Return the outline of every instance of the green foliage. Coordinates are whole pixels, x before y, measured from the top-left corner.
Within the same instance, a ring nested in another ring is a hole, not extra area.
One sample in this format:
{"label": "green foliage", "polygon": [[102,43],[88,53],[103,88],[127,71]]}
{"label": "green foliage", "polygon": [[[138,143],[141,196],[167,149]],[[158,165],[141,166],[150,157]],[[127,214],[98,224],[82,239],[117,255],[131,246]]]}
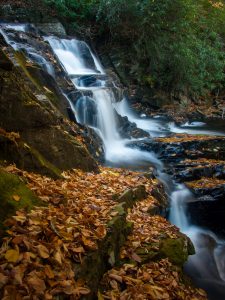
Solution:
{"label": "green foliage", "polygon": [[83,25],[91,20],[95,27],[97,26],[97,35],[111,47],[116,50],[121,65],[126,66],[129,76],[141,84],[170,91],[184,92],[190,94],[203,94],[221,86],[224,80],[225,55],[223,49],[225,38],[225,7],[221,2],[205,0],[125,0],[83,0],[79,1],[71,0],[45,0],[55,6],[60,15],[73,24],[77,26]]}
{"label": "green foliage", "polygon": [[94,5],[96,1],[94,0],[77,0],[79,1],[73,0],[44,0],[44,1],[48,6],[53,8],[64,24],[68,25],[69,23],[69,28],[71,31],[76,30],[74,31],[78,30],[81,25],[87,20],[92,20],[94,16],[93,11]]}
{"label": "green foliage", "polygon": [[223,45],[221,37],[223,33],[222,30],[225,24],[225,11],[224,6],[219,7],[215,7],[207,0],[156,0],[140,1],[130,0],[128,4],[126,0],[101,0],[98,11],[97,18],[111,34],[112,41],[121,48],[121,58],[124,64],[131,66],[130,71],[131,75],[137,79],[140,84],[148,84],[153,87],[171,91],[180,91],[191,94],[202,94],[207,91],[219,87],[224,79],[224,60]]}

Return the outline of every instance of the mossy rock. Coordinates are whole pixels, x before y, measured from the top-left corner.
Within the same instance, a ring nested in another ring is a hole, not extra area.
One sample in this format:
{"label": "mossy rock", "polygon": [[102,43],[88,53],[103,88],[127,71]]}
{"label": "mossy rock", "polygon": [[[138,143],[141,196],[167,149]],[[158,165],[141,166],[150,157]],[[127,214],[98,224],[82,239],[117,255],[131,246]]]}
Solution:
{"label": "mossy rock", "polygon": [[20,177],[13,174],[8,173],[0,169],[0,236],[3,232],[4,227],[3,225],[4,221],[11,216],[15,215],[16,211],[23,208],[27,210],[31,210],[33,206],[42,206],[45,204],[36,197],[33,193],[25,184]]}
{"label": "mossy rock", "polygon": [[61,171],[47,160],[35,149],[26,144],[19,138],[16,140],[10,137],[10,133],[5,132],[5,134],[0,132],[0,160],[5,161],[9,163],[15,163],[19,168],[49,176],[55,179],[62,178]]}
{"label": "mossy rock", "polygon": [[109,221],[107,225],[107,233],[103,240],[99,241],[98,245],[98,249],[94,251],[87,252],[86,255],[81,264],[75,266],[76,279],[81,279],[85,280],[92,293],[87,296],[82,297],[81,299],[95,299],[97,294],[99,283],[103,275],[107,270],[120,263],[120,250],[133,228],[133,223],[127,221],[126,219],[127,213],[124,207],[125,203],[121,203],[116,206],[112,211],[119,213]]}
{"label": "mossy rock", "polygon": [[145,199],[147,195],[144,185],[139,185],[133,189],[128,189],[123,192],[120,196],[116,195],[113,196],[113,199],[116,200],[121,203],[125,203],[125,208],[132,208],[135,203],[136,202]]}
{"label": "mossy rock", "polygon": [[187,260],[189,255],[191,255],[195,253],[194,246],[186,236],[181,236],[181,237],[174,239],[170,238],[164,239],[160,242],[159,250],[159,254],[160,258],[169,258],[170,261],[174,264],[182,267],[183,265]]}

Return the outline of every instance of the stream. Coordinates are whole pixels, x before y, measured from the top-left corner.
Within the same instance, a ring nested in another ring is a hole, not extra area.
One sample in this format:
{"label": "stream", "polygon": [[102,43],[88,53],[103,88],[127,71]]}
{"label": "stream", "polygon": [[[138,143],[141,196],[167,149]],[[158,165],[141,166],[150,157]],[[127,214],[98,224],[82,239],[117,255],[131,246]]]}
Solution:
{"label": "stream", "polygon": [[[106,164],[110,166],[125,167],[140,170],[147,169],[153,165],[157,177],[164,185],[170,201],[170,207],[169,220],[183,232],[191,238],[197,253],[189,258],[185,266],[186,273],[190,275],[197,286],[201,287],[207,291],[209,299],[216,300],[225,299],[225,242],[209,230],[194,226],[189,222],[186,204],[195,200],[194,196],[184,184],[175,182],[172,177],[164,172],[164,165],[154,152],[143,151],[132,147],[128,144],[141,140],[133,138],[128,139],[122,138],[118,131],[116,113],[123,117],[127,117],[130,122],[135,123],[137,127],[149,133],[151,138],[168,136],[172,133],[203,134],[207,135],[224,136],[225,132],[222,126],[200,122],[198,120],[178,126],[174,123],[160,116],[151,118],[136,113],[129,107],[127,99],[118,97],[114,92],[113,85],[96,55],[85,42],[74,39],[61,39],[54,36],[43,36],[44,40],[49,43],[58,61],[62,66],[74,86],[74,90],[78,90],[81,96],[75,101],[67,95],[68,100],[78,122],[93,128],[103,142]],[[8,44],[18,51],[22,49],[30,60],[38,64],[54,78],[55,70],[51,63],[33,47],[23,42],[22,36],[29,26],[25,24],[2,24],[0,31]],[[21,41],[14,40],[11,31],[15,30],[21,33]]]}

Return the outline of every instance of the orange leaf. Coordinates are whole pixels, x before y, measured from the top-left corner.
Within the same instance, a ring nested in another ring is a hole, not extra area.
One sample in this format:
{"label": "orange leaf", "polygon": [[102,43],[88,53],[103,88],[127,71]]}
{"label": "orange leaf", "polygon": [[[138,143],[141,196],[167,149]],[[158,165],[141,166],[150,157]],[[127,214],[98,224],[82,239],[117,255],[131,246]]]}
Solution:
{"label": "orange leaf", "polygon": [[18,202],[21,198],[19,195],[14,195],[12,196],[13,200],[14,200]]}

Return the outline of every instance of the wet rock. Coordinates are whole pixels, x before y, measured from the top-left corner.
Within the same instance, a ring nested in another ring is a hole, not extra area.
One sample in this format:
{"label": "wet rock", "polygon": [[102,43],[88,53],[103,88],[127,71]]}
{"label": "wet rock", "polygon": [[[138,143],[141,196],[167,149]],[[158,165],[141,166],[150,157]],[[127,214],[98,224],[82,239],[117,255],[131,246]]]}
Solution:
{"label": "wet rock", "polygon": [[87,147],[89,151],[92,155],[98,162],[103,163],[105,162],[104,147],[103,142],[101,139],[94,130],[94,129],[87,127],[84,128],[83,134],[85,138],[85,142]]}
{"label": "wet rock", "polygon": [[[183,164],[184,165],[180,164],[174,166],[173,169],[173,177],[178,181],[183,182],[194,181],[199,179],[203,177],[212,177],[220,179],[225,179],[225,166],[223,163],[214,166],[212,165],[201,166],[200,162],[199,165],[196,169],[195,166],[190,165],[190,166]],[[198,162],[198,160],[195,161]]]}
{"label": "wet rock", "polygon": [[[14,67],[10,72],[0,68],[0,80],[2,83],[0,93],[0,126],[7,131],[19,132],[22,139],[35,153],[39,153],[43,159],[62,171],[71,168],[79,168],[87,171],[98,170],[97,164],[85,147],[73,136],[70,135],[63,125],[63,120],[64,116],[62,114],[48,97],[48,94],[43,94],[42,90],[38,89],[32,80],[27,74],[25,68]],[[38,170],[42,173],[42,167]],[[28,166],[24,163],[24,167]],[[41,95],[43,100],[40,100]]]}
{"label": "wet rock", "polygon": [[145,199],[147,195],[144,185],[140,185],[133,189],[128,189],[123,192],[122,195],[118,196],[119,195],[114,195],[114,199],[121,203],[125,203],[125,207],[128,208],[132,208],[136,201],[139,201]]}
{"label": "wet rock", "polygon": [[64,26],[59,22],[52,22],[50,23],[37,23],[35,24],[37,28],[46,34],[52,34],[62,36],[66,35],[66,32]]}
{"label": "wet rock", "polygon": [[[61,170],[56,167],[47,160],[36,150],[27,144],[23,142],[20,138],[11,138],[5,134],[0,131],[0,161],[6,161],[9,163],[14,163],[20,168],[25,169],[29,171],[40,173],[51,177],[56,179],[61,178]],[[9,135],[13,133],[7,134]]]}
{"label": "wet rock", "polygon": [[100,242],[96,251],[89,252],[83,260],[80,265],[75,265],[75,269],[76,279],[84,279],[91,291],[91,293],[84,299],[93,299],[96,295],[98,290],[99,282],[106,271],[116,264],[118,264],[120,259],[120,249],[125,242],[127,237],[132,231],[132,223],[126,221],[126,217],[127,213],[124,207],[125,203],[119,203],[113,210],[113,212],[118,214],[110,220],[108,224],[107,233],[104,239]]}
{"label": "wet rock", "polygon": [[216,233],[218,235],[223,238],[225,237],[225,221],[224,217],[225,213],[225,209],[224,196],[218,200],[215,200],[212,196],[208,195],[204,195],[196,199],[196,201],[187,204],[187,207],[189,218],[192,224],[203,227],[204,228],[208,228],[212,231]]}
{"label": "wet rock", "polygon": [[182,267],[187,260],[189,255],[193,255],[195,252],[194,247],[191,241],[188,237],[181,233],[180,232],[180,237],[176,238],[170,238],[164,234],[158,242],[154,242],[146,243],[142,244],[142,248],[136,248],[136,252],[141,259],[141,264],[146,263],[150,261],[155,261],[159,260],[163,258],[167,258],[174,264],[178,266]]}
{"label": "wet rock", "polygon": [[145,131],[141,129],[137,128],[137,126],[135,123],[131,123],[126,116],[124,117],[121,116],[114,110],[116,116],[116,120],[118,131],[119,132],[121,137],[124,138],[130,139],[131,137],[136,138],[144,138],[149,137],[149,134]]}
{"label": "wet rock", "polygon": [[152,151],[158,153],[160,159],[168,163],[172,164],[180,162],[184,158],[196,159],[200,157],[210,159],[225,160],[225,137],[201,136],[192,136],[184,134],[177,134],[170,137],[162,138],[158,138],[154,140],[146,140],[138,142],[133,143],[133,146],[142,150],[147,151]]}
{"label": "wet rock", "polygon": [[155,213],[153,212],[156,211],[158,215],[159,214],[165,216],[166,216],[168,205],[168,198],[165,192],[165,191],[164,187],[162,183],[158,183],[153,189],[151,193],[152,196],[157,200],[159,204],[156,208],[149,212],[151,214]]}
{"label": "wet rock", "polygon": [[216,185],[207,187],[207,184],[204,188],[204,186],[200,187],[194,187],[193,185],[189,186],[189,187],[196,197],[202,199],[203,196],[209,196],[215,200],[220,200],[224,199],[225,191],[225,183],[223,184],[219,184],[218,182],[218,186],[215,182],[215,184]]}
{"label": "wet rock", "polygon": [[163,258],[169,258],[170,261],[176,265],[181,266],[182,268],[183,264],[187,261],[189,255],[191,255],[195,254],[194,246],[193,245],[190,239],[184,235],[177,239],[174,239],[168,238],[162,240],[159,247],[159,256]]}

